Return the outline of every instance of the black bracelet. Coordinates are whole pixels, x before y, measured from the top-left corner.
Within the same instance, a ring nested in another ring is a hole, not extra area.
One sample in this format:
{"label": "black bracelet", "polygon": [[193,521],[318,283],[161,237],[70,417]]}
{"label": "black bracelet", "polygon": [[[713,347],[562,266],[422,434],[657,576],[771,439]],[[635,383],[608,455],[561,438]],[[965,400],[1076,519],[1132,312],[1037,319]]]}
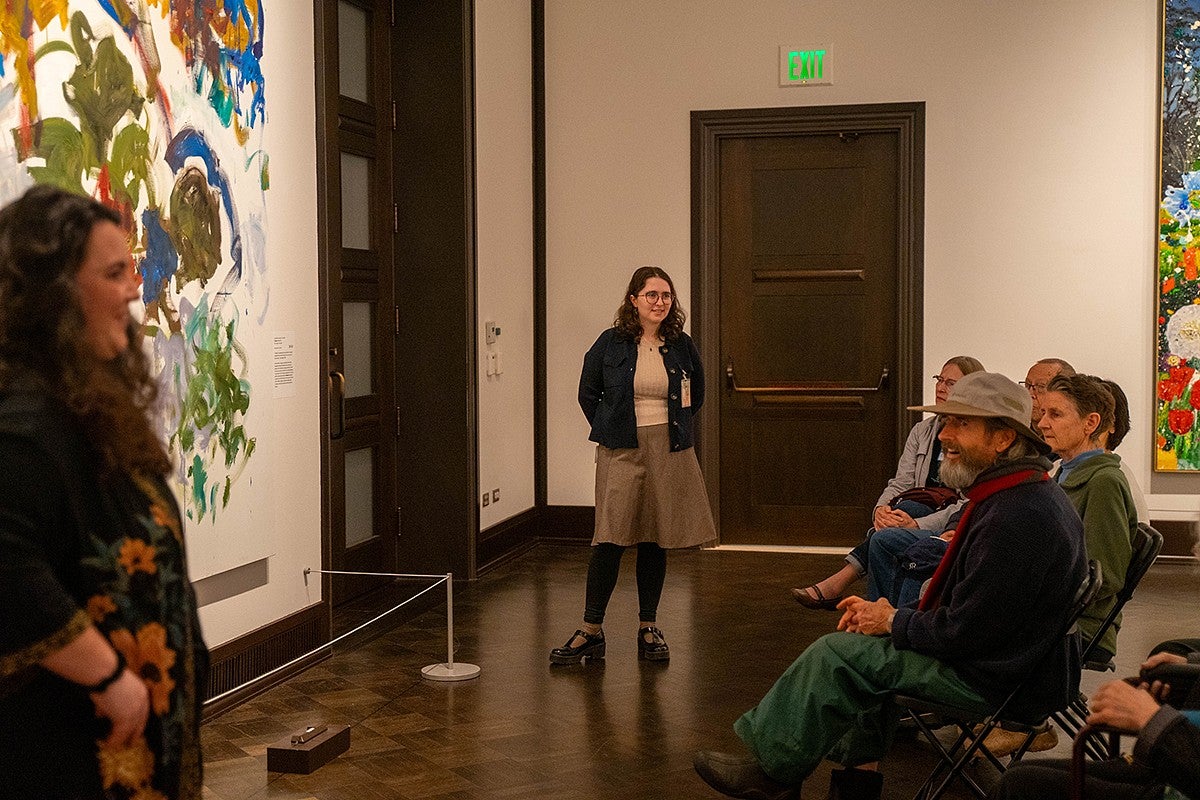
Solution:
{"label": "black bracelet", "polygon": [[84,688],[90,693],[102,693],[112,684],[121,677],[127,665],[126,659],[120,651],[114,651],[117,658],[117,662],[113,672],[96,683]]}

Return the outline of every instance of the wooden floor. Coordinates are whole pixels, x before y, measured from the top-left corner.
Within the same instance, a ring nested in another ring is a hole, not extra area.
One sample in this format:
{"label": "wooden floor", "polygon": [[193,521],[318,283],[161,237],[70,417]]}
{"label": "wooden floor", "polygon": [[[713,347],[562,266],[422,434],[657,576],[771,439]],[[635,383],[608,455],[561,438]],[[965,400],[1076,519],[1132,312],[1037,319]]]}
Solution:
{"label": "wooden floor", "polygon": [[[455,685],[423,681],[420,667],[446,660],[445,604],[409,623],[389,629],[387,620],[377,623],[378,637],[337,652],[332,658],[204,726],[205,797],[214,800],[265,798],[317,798],[321,800],[525,798],[717,798],[692,771],[692,754],[696,749],[741,749],[731,726],[809,642],[832,628],[835,615],[803,610],[790,600],[786,588],[813,582],[841,564],[838,557],[749,552],[691,551],[671,553],[659,621],[673,652],[669,664],[636,660],[637,605],[631,552],[608,612],[606,660],[581,666],[550,668],[547,655],[577,627],[589,548],[543,545],[467,587],[456,586],[456,659],[481,666],[480,678]],[[1156,565],[1127,609],[1118,658],[1121,674],[1132,674],[1145,650],[1164,638],[1200,635],[1200,569],[1189,565]],[[309,776],[267,772],[266,747],[309,724],[351,725],[352,749]],[[884,763],[885,797],[909,798],[933,764],[932,753],[915,741],[901,741]],[[825,798],[829,764],[804,783],[804,798]],[[1107,678],[1089,673],[1084,688],[1092,688]],[[995,780],[990,768],[975,771],[981,781]]]}

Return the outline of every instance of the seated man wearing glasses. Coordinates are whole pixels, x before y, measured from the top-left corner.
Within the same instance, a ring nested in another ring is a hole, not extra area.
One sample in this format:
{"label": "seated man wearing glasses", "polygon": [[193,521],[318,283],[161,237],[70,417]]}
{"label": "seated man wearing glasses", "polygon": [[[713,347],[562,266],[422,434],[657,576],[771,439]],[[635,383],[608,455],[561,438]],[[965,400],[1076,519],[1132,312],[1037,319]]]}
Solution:
{"label": "seated man wearing glasses", "polygon": [[751,753],[747,756],[700,751],[693,762],[701,778],[716,790],[733,797],[770,799],[794,796],[799,785],[826,756],[847,768],[832,772],[834,797],[879,798],[883,778],[874,768],[890,745],[900,714],[890,698],[897,693],[914,694],[985,712],[1022,684],[1026,687],[1013,714],[1033,717],[1064,706],[1078,688],[1078,637],[1059,638],[1086,570],[1082,523],[1061,488],[1047,477],[1049,447],[1029,426],[1031,397],[1003,375],[978,371],[959,380],[945,405],[913,409],[939,413],[947,419],[939,435],[945,457],[940,472],[943,484],[962,489],[968,500],[957,534],[918,607],[896,609],[884,598],[872,602],[852,596],[842,601],[839,631],[821,637],[803,652],[754,708],[742,716],[733,727]]}
{"label": "seated man wearing glasses", "polygon": [[1028,370],[1025,380],[1019,383],[1029,392],[1032,401],[1031,418],[1031,426],[1035,431],[1044,413],[1039,402],[1039,396],[1045,392],[1051,380],[1058,375],[1069,377],[1076,375],[1076,370],[1067,361],[1057,358],[1043,358],[1033,364]]}

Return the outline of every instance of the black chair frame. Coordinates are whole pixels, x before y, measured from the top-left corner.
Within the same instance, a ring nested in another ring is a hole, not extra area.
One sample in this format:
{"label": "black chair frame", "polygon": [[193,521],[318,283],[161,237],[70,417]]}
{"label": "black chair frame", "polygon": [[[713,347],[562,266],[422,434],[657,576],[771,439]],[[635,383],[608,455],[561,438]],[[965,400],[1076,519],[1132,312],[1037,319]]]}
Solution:
{"label": "black chair frame", "polygon": [[[895,695],[893,700],[899,707],[909,712],[918,728],[938,755],[938,762],[930,775],[915,796],[914,800],[935,800],[943,794],[955,778],[960,779],[978,798],[985,798],[987,793],[965,769],[979,752],[1001,772],[1007,768],[985,745],[986,736],[1003,721],[1007,729],[1025,733],[1025,740],[1008,762],[1016,763],[1027,750],[1037,732],[1037,726],[1014,720],[1006,715],[1014,700],[1018,697],[1028,681],[1028,676],[989,712],[983,713],[924,698],[906,695]],[[1091,560],[1084,578],[1076,592],[1062,626],[1053,641],[1055,645],[1067,636],[1076,636],[1076,621],[1095,598],[1102,583],[1101,569],[1098,562]],[[938,739],[930,718],[958,726],[959,734],[949,749]],[[1039,661],[1039,665],[1053,652],[1049,649]]]}
{"label": "black chair frame", "polygon": [[[1117,594],[1114,605],[1090,641],[1086,645],[1081,658],[1085,668],[1100,671],[1112,671],[1114,667],[1111,661],[1102,663],[1090,661],[1090,657],[1095,651],[1098,643],[1113,624],[1156,559],[1163,545],[1163,535],[1150,525],[1139,523],[1134,534],[1133,551],[1126,573],[1124,584]],[[1089,711],[1086,697],[1079,693],[1067,708],[1052,714],[1054,722],[1071,737],[1076,738],[1085,725]],[[1095,743],[1085,742],[1083,746],[1089,757],[1099,760],[1109,757],[1105,748]]]}

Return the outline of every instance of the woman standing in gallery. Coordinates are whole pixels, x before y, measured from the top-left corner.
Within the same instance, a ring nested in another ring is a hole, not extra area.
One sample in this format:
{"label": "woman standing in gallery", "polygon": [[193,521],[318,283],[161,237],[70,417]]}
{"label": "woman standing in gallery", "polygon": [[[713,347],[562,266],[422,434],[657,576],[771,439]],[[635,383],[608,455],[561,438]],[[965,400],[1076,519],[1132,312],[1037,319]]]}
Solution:
{"label": "woman standing in gallery", "polygon": [[0,781],[10,796],[68,798],[199,798],[201,794],[199,731],[200,695],[208,662],[185,564],[180,513],[164,480],[171,463],[147,416],[157,393],[129,306],[140,293],[121,216],[90,199],[40,185],[0,212],[0,464],[0,721]]}
{"label": "woman standing in gallery", "polygon": [[596,518],[582,624],[562,647],[551,650],[551,664],[571,664],[605,655],[606,643],[602,625],[625,548],[637,546],[636,574],[639,600],[638,658],[667,661],[670,650],[657,623],[657,610],[666,574],[666,549],[696,546],[714,540],[716,535],[703,480],[693,447],[692,418],[703,403],[704,377],[697,349],[683,329],[685,318],[669,275],[659,267],[643,266],[634,271],[612,327],[603,332],[585,355],[579,390],[579,403],[591,427],[590,440],[596,442]]}

